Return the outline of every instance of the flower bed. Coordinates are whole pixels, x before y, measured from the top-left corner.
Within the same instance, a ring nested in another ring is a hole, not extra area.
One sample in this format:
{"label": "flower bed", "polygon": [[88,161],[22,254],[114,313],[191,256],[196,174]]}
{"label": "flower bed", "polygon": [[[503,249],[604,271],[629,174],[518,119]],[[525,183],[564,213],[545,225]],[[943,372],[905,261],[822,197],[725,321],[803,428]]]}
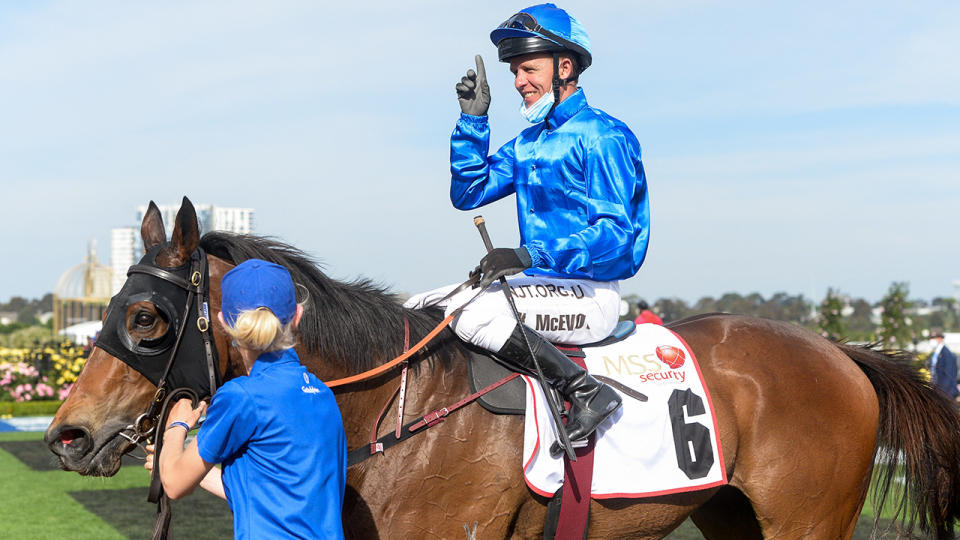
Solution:
{"label": "flower bed", "polygon": [[70,343],[62,343],[32,348],[0,348],[0,402],[11,402],[54,401],[59,402],[65,399],[77,377],[86,359],[83,349]]}

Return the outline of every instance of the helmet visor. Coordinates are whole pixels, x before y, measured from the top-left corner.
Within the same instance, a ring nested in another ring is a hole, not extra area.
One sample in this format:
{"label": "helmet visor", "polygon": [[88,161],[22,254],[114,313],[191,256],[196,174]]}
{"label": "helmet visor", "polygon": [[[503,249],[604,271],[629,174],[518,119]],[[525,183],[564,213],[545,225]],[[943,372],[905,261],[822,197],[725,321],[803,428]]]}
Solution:
{"label": "helmet visor", "polygon": [[[499,25],[495,32],[500,31],[502,38],[515,37],[530,37],[531,33],[549,40],[574,53],[578,56],[581,67],[581,71],[590,65],[591,54],[581,46],[550,31],[539,24],[533,16],[527,13],[521,12],[515,14]],[[501,60],[505,59],[501,53]],[[497,42],[498,48],[501,43]]]}
{"label": "helmet visor", "polygon": [[536,21],[534,17],[526,13],[520,12],[512,16],[498,26],[498,29],[508,29],[527,30],[533,32],[541,32],[543,29]]}

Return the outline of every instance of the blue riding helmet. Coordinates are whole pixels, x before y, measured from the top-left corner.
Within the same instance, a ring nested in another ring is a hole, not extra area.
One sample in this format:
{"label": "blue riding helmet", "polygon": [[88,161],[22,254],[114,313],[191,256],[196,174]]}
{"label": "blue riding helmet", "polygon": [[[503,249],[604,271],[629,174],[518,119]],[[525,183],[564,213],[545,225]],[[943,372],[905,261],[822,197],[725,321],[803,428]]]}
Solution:
{"label": "blue riding helmet", "polygon": [[546,3],[526,8],[515,14],[498,26],[490,35],[491,41],[497,46],[499,61],[506,62],[512,57],[539,52],[570,52],[576,57],[579,71],[584,71],[592,62],[589,38],[581,23],[562,9],[551,3]]}

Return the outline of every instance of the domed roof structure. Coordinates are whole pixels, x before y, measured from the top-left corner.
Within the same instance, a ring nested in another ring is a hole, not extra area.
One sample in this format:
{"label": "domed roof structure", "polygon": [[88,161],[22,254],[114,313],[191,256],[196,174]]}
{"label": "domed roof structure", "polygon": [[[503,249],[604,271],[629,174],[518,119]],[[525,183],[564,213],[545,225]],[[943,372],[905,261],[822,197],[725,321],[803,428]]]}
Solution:
{"label": "domed roof structure", "polygon": [[102,265],[95,259],[95,254],[91,254],[85,262],[73,267],[63,274],[59,280],[54,293],[62,299],[110,299],[112,270],[108,267]]}
{"label": "domed roof structure", "polygon": [[82,322],[101,319],[111,297],[112,269],[100,264],[97,258],[95,240],[90,246],[86,260],[82,263],[71,268],[63,274],[59,280],[54,293],[54,330],[58,331],[68,326]]}

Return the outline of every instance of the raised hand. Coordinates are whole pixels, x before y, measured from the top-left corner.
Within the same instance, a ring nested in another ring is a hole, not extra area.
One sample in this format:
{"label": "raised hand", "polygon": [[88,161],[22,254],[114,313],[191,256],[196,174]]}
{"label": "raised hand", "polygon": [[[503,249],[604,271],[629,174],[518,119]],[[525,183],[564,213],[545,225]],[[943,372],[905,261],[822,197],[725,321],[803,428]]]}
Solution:
{"label": "raised hand", "polygon": [[468,70],[466,74],[456,85],[456,90],[460,106],[463,113],[475,116],[483,116],[487,114],[491,100],[489,88],[486,77],[484,64],[481,55],[475,55],[476,72],[472,69]]}

